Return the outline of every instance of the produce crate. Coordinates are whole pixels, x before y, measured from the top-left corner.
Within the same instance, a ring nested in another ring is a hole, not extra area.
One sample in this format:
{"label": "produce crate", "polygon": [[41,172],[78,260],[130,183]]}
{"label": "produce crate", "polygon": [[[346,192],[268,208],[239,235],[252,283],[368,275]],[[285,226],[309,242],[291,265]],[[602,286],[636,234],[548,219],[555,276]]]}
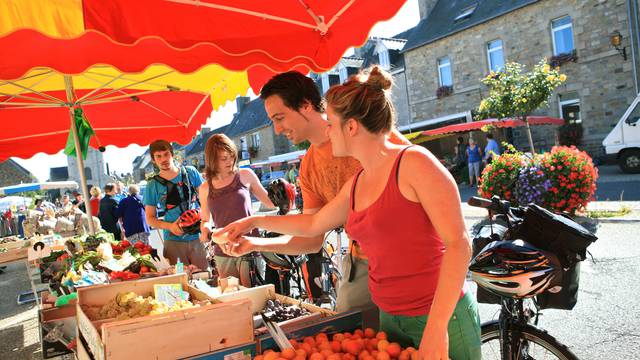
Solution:
{"label": "produce crate", "polygon": [[[352,332],[356,329],[362,329],[362,315],[360,311],[349,311],[351,312],[340,313],[333,316],[322,318],[311,324],[298,324],[302,326],[285,330],[283,329],[288,338],[302,341],[306,336],[314,336],[321,332],[328,334],[332,334],[345,331]],[[260,353],[268,349],[276,349],[277,346],[274,340],[269,333],[258,336],[257,341],[257,352]]]}
{"label": "produce crate", "polygon": [[31,241],[27,240],[23,241],[17,241],[0,244],[0,249],[6,249],[6,252],[0,252],[0,264],[8,263],[13,262],[19,260],[26,259],[28,254],[28,250],[31,245]]}
{"label": "produce crate", "polygon": [[[68,349],[64,342],[69,341],[76,337],[76,309],[75,305],[68,305],[58,308],[50,308],[38,311],[41,337],[41,343],[42,355],[44,359],[54,358],[65,354],[69,354],[74,351]],[[62,334],[63,340],[56,336],[50,336],[55,334]]]}
{"label": "produce crate", "polygon": [[[310,315],[303,316],[277,323],[284,331],[296,329],[305,326],[305,324],[312,324],[317,322],[326,317],[335,315],[335,312],[295,299],[281,295],[276,293],[274,285],[271,284],[252,288],[243,289],[236,292],[220,295],[214,299],[223,302],[232,301],[240,299],[247,299],[251,300],[251,310],[253,314],[259,314],[265,308],[267,300],[278,300],[287,305],[297,305],[309,311]],[[256,326],[255,334],[267,333],[266,327],[262,326]],[[256,323],[262,323],[261,319],[256,319]]]}
{"label": "produce crate", "polygon": [[214,351],[247,343],[254,340],[250,302],[246,300],[221,303],[156,315],[118,321],[114,319],[110,320],[91,321],[82,306],[101,306],[121,292],[132,292],[145,296],[153,293],[154,284],[182,284],[183,290],[188,291],[192,299],[201,300],[210,299],[206,294],[188,285],[186,274],[123,282],[105,285],[98,285],[78,289],[77,319],[79,333],[86,342],[89,353],[96,359],[174,359],[209,353]]}
{"label": "produce crate", "polygon": [[255,357],[256,353],[256,342],[251,342],[246,344],[245,344],[234,347],[216,351],[208,354],[204,354],[192,357],[186,358],[189,360],[249,360]]}

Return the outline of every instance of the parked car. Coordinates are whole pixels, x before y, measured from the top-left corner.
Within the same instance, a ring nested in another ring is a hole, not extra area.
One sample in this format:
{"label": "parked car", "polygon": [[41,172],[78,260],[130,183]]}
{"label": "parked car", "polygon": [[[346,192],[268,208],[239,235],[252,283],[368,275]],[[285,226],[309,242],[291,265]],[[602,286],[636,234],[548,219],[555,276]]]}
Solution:
{"label": "parked car", "polygon": [[261,179],[261,183],[266,189],[270,183],[270,182],[279,178],[285,178],[285,171],[271,171],[273,172],[263,174],[262,178]]}

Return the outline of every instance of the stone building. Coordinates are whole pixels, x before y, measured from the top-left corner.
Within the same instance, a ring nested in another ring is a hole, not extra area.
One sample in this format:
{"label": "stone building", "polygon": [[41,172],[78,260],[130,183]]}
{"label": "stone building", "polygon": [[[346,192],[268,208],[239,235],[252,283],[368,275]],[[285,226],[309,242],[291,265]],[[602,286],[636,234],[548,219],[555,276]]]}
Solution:
{"label": "stone building", "polygon": [[0,163],[0,187],[15,185],[23,183],[29,183],[36,182],[36,179],[33,174],[13,160],[9,159],[5,161]]}
{"label": "stone building", "polygon": [[268,117],[264,107],[264,101],[259,98],[251,100],[247,97],[239,97],[236,99],[237,111],[232,121],[225,130],[225,134],[233,140],[239,152],[238,160],[240,165],[247,165],[254,162],[265,160],[274,155],[286,153],[296,149],[288,140],[285,136],[276,135],[271,121]]}
{"label": "stone building", "polygon": [[[103,156],[103,153],[89,146],[89,150],[87,156],[84,160],[85,176],[86,176],[87,184],[89,190],[93,185],[102,189],[106,184],[113,181],[112,178],[107,175],[105,168],[105,164]],[[79,184],[81,184],[77,162],[77,158],[74,156],[67,156],[68,166],[68,180],[76,181]]]}
{"label": "stone building", "polygon": [[343,57],[335,67],[323,73],[309,75],[315,80],[317,85],[323,94],[333,85],[340,84],[347,80],[349,76],[357,74],[360,69],[364,69],[376,64],[390,72],[394,80],[394,86],[392,90],[392,99],[397,112],[397,127],[404,127],[410,124],[410,119],[407,83],[405,71],[404,57],[401,52],[407,41],[410,30],[408,30],[389,38],[377,37],[370,37],[363,46],[354,49],[354,54]]}
{"label": "stone building", "polygon": [[[403,50],[409,91],[410,117],[416,128],[438,127],[450,123],[470,121],[470,111],[476,109],[487,90],[480,82],[491,70],[498,71],[505,62],[520,62],[529,68],[544,58],[559,56],[568,61],[561,64],[561,72],[566,74],[568,79],[549,100],[549,106],[541,109],[538,113],[563,118],[568,122],[581,123],[584,131],[582,142],[584,147],[594,155],[600,155],[601,142],[631,102],[638,92],[638,0],[515,0],[511,1],[489,0],[419,0],[421,20],[411,33]],[[548,149],[555,143],[554,126],[533,127],[535,145],[541,150]],[[527,142],[522,129],[514,129],[515,146],[525,147]],[[623,36],[620,51],[611,45],[611,36],[618,33]],[[627,56],[626,60],[622,54],[623,46]]]}

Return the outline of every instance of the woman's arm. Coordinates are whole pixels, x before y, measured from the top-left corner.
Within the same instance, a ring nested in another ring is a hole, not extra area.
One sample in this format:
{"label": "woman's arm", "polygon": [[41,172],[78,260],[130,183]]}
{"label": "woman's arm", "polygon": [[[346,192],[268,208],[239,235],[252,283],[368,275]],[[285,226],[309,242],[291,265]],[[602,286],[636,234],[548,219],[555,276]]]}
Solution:
{"label": "woman's arm", "polygon": [[350,185],[352,180],[349,180],[343,187],[337,196],[315,214],[309,214],[282,216],[252,216],[235,222],[230,224],[215,234],[219,235],[227,232],[230,239],[235,239],[250,231],[254,228],[260,228],[276,232],[295,236],[310,237],[322,234],[343,224],[346,220],[348,213]]}
{"label": "woman's arm", "polygon": [[254,171],[250,169],[240,169],[241,180],[243,180],[243,183],[248,183],[250,190],[262,204],[271,209],[275,208],[275,205],[271,201],[268,196],[267,190],[263,187]]}
{"label": "woman's arm", "polygon": [[[454,179],[451,175],[430,152],[422,148],[414,148],[407,151],[406,158],[401,164],[401,190],[408,184],[409,193],[413,192],[429,217],[445,246],[445,252],[443,257],[435,295],[430,312],[428,324],[424,331],[423,340],[420,347],[420,351],[424,357],[430,358],[435,355],[440,354],[446,358],[448,349],[447,330],[448,324],[459,298],[464,282],[471,254],[470,240],[466,231],[462,214],[460,198]],[[443,212],[443,206],[448,210]]]}
{"label": "woman's arm", "polygon": [[204,182],[199,186],[198,190],[200,202],[201,218],[200,230],[201,232],[199,238],[201,242],[205,243],[209,241],[209,235],[210,231],[207,225],[211,220],[211,213],[208,207],[208,194],[209,188],[208,182]]}

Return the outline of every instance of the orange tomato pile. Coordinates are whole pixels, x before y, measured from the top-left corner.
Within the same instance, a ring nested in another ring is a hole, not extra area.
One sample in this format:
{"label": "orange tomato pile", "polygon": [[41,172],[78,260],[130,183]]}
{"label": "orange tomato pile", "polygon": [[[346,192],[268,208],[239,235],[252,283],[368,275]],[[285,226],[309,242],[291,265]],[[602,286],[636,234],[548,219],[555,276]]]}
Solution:
{"label": "orange tomato pile", "polygon": [[352,334],[348,332],[334,334],[330,340],[326,333],[320,333],[313,337],[307,337],[301,342],[294,340],[289,340],[293,347],[279,352],[267,350],[261,355],[256,355],[255,360],[380,360],[389,360],[393,359],[404,360],[418,360],[418,351],[412,347],[404,349],[397,343],[388,341],[385,333],[381,331],[376,333],[374,329],[368,328],[363,331],[359,329]]}

